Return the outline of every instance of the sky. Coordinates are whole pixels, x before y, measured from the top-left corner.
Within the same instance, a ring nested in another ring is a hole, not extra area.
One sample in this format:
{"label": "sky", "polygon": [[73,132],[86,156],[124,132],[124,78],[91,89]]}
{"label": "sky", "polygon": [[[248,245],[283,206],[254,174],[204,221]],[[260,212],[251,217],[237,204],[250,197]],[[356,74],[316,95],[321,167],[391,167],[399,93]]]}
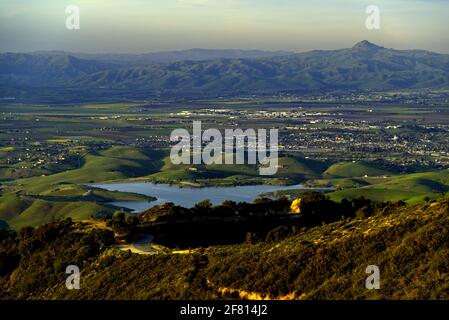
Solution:
{"label": "sky", "polygon": [[[222,48],[303,51],[318,49],[331,49],[351,47],[357,42],[365,39],[383,46],[400,49],[424,49],[449,54],[449,0],[234,0],[0,0],[0,52],[27,52],[39,50],[57,50],[92,53],[139,53],[196,48]],[[77,5],[80,10],[80,30],[70,30],[66,28],[67,15],[65,11],[67,5]],[[380,10],[380,30],[368,30],[364,24],[368,16],[366,9],[368,5],[376,5]]]}

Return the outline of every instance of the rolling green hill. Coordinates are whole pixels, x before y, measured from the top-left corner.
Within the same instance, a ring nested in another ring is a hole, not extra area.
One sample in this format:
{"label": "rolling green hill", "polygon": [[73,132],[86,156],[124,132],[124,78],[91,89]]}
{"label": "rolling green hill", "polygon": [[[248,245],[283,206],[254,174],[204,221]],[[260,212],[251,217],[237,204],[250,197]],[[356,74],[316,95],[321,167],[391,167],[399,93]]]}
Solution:
{"label": "rolling green hill", "polygon": [[325,177],[344,178],[364,177],[365,175],[370,177],[385,176],[393,175],[394,172],[384,169],[371,163],[361,162],[342,162],[331,165],[323,174]]}
{"label": "rolling green hill", "polygon": [[157,171],[160,165],[160,160],[161,154],[153,151],[146,153],[131,147],[114,147],[105,151],[89,153],[85,158],[85,163],[81,168],[67,171],[43,177],[36,177],[17,180],[18,184],[20,184],[22,189],[32,193],[39,193],[57,185],[63,183],[89,183],[131,178],[145,175]]}
{"label": "rolling green hill", "polygon": [[18,216],[22,212],[28,208],[33,203],[33,199],[29,198],[21,197],[15,193],[10,193],[8,194],[2,194],[0,198],[0,219],[3,220],[8,221],[13,218]]}
{"label": "rolling green hill", "polygon": [[[261,179],[257,165],[216,164],[208,165],[173,165],[167,156],[163,161],[164,163],[159,172],[140,178],[149,179],[159,182],[170,182],[168,183],[183,181],[207,179],[227,179],[238,178],[239,180],[250,179]],[[289,179],[289,182],[299,182],[320,177],[321,173],[325,170],[327,164],[323,162],[297,157],[280,157],[278,163],[279,166],[277,174],[272,178],[283,179]]]}
{"label": "rolling green hill", "polygon": [[94,202],[76,201],[78,202],[62,202],[39,200],[34,200],[31,205],[14,217],[8,220],[7,221],[11,228],[18,230],[23,227],[30,226],[35,226],[70,217],[76,220],[89,219],[93,217],[99,217],[108,214],[112,214],[115,210],[114,208],[105,206]]}
{"label": "rolling green hill", "polygon": [[1,194],[0,199],[0,220],[4,220],[10,227],[15,229],[25,226],[33,226],[50,222],[56,219],[70,217],[77,219],[84,219],[101,214],[110,214],[116,210],[112,207],[105,205],[106,202],[119,201],[150,201],[154,198],[136,194],[120,192],[114,192],[102,190],[80,185],[86,183],[130,178],[140,176],[157,171],[160,165],[161,153],[153,151],[145,151],[129,147],[114,147],[103,151],[91,153],[85,156],[85,163],[81,168],[62,172],[46,176],[41,176],[17,180],[11,187],[15,188],[15,192]]}
{"label": "rolling green hill", "polygon": [[33,195],[23,195],[19,192],[8,193],[0,195],[0,220],[6,222],[10,228],[18,230],[22,227],[27,226],[35,226],[61,219],[70,217],[76,220],[83,219],[88,219],[103,215],[110,215],[117,209],[107,204],[108,202],[121,201],[151,201],[156,199],[144,195],[122,192],[114,192],[73,184],[61,184],[51,190],[51,188],[39,194]]}
{"label": "rolling green hill", "polygon": [[435,198],[441,194],[449,191],[449,170],[443,171],[419,173],[402,175],[389,178],[384,182],[362,187],[336,191],[329,194],[332,199],[338,201],[344,198],[351,199],[357,198],[361,196],[378,201],[397,201],[401,200],[410,203],[415,203],[421,201],[426,197]]}
{"label": "rolling green hill", "polygon": [[0,197],[0,219],[6,222],[10,228],[18,230],[23,227],[28,226],[35,226],[51,222],[60,219],[71,217],[75,219],[88,219],[94,216],[98,216],[104,214],[112,214],[115,210],[111,207],[105,206],[95,202],[81,201],[48,201],[26,196],[22,196],[15,194],[5,194]]}

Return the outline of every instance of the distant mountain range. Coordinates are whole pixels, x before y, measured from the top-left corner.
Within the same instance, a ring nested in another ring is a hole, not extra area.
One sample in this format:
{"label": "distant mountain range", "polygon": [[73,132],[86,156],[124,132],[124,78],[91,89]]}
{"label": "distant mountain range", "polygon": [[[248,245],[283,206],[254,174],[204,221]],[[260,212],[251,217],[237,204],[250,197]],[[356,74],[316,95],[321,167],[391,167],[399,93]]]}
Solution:
{"label": "distant mountain range", "polygon": [[53,91],[69,90],[80,95],[87,90],[93,95],[96,89],[101,95],[108,95],[118,91],[130,96],[137,92],[141,95],[163,94],[189,96],[209,96],[243,94],[258,94],[284,92],[299,92],[345,90],[388,90],[426,88],[449,88],[449,55],[420,50],[398,50],[385,48],[363,40],[351,48],[336,50],[318,50],[302,53],[232,50],[212,50],[194,49],[182,51],[136,55],[108,54],[75,54],[55,51],[27,53],[0,53],[0,96],[15,96],[38,95],[43,92],[48,96]]}
{"label": "distant mountain range", "polygon": [[243,50],[233,49],[205,49],[196,48],[186,50],[158,52],[142,54],[98,54],[78,53],[59,51],[37,51],[32,53],[33,55],[50,56],[65,56],[69,55],[81,59],[92,60],[124,66],[129,65],[140,65],[156,63],[170,63],[182,61],[201,61],[217,59],[240,59],[263,58],[294,54],[294,52],[282,51]]}

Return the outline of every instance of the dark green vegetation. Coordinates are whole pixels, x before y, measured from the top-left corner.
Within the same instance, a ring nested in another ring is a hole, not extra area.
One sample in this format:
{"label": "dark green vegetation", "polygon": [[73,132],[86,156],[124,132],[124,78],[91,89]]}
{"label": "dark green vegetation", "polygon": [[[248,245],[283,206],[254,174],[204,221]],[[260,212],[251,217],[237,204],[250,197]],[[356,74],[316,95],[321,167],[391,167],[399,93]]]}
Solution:
{"label": "dark green vegetation", "polygon": [[245,241],[255,241],[259,239],[276,239],[289,234],[298,227],[309,227],[339,220],[345,217],[353,217],[360,214],[359,210],[363,210],[368,214],[378,207],[387,204],[376,204],[364,199],[358,199],[350,201],[345,200],[340,203],[333,202],[326,198],[323,194],[314,192],[307,192],[301,195],[300,215],[292,215],[290,207],[291,203],[287,198],[281,198],[274,200],[264,198],[258,199],[251,204],[247,203],[236,203],[232,201],[226,201],[221,205],[215,207],[207,200],[199,203],[190,209],[168,204],[151,208],[139,216],[140,224],[139,228],[140,232],[154,234],[156,243],[172,247],[177,247],[182,249],[208,245],[240,243]]}
{"label": "dark green vegetation", "polygon": [[[409,207],[401,203],[374,203],[362,200],[339,204],[327,200],[318,195],[310,194],[305,199],[293,228],[287,225],[276,227],[263,235],[249,233],[244,241],[230,245],[202,246],[184,254],[166,251],[150,255],[141,255],[120,251],[113,247],[114,235],[109,228],[96,228],[88,224],[73,223],[69,220],[41,226],[35,229],[26,228],[17,233],[11,232],[0,233],[0,298],[7,299],[220,299],[232,298],[255,299],[261,298],[282,299],[447,299],[449,278],[449,200],[445,198]],[[186,209],[167,206],[140,215],[141,222],[162,220],[176,222]],[[65,287],[65,266],[77,264],[81,270],[81,289],[69,291]],[[379,266],[381,273],[381,290],[369,290],[365,289],[366,267],[373,264]],[[223,207],[212,208],[203,204],[190,213],[199,216],[207,216],[216,210],[221,211]],[[273,201],[270,215],[283,217],[285,207]],[[262,206],[247,204],[246,214],[252,211],[264,215]],[[345,205],[352,209],[344,216]],[[331,208],[335,219],[328,220]],[[134,223],[125,224],[135,229]],[[198,220],[204,227],[206,222]]]}
{"label": "dark green vegetation", "polygon": [[0,54],[0,83],[2,87],[0,93],[4,96],[13,96],[29,100],[33,98],[52,102],[59,97],[60,101],[73,101],[77,93],[85,99],[96,97],[117,97],[122,96],[147,97],[159,94],[196,97],[250,94],[268,94],[282,92],[302,93],[315,91],[319,92],[339,90],[389,90],[423,88],[449,88],[449,56],[425,51],[400,51],[377,46],[363,40],[352,48],[329,51],[317,51],[264,58],[242,59],[215,59],[204,61],[181,61],[165,64],[138,62],[136,66],[119,66],[115,63],[84,59],[63,55]]}
{"label": "dark green vegetation", "polygon": [[[79,228],[68,219],[62,222],[49,224],[34,230],[30,228],[24,228],[18,233],[4,232],[0,234],[1,243],[0,276],[0,296],[7,299],[9,295],[7,287],[11,272],[16,271],[21,274],[16,278],[21,284],[15,288],[14,298],[19,299],[29,298],[33,291],[37,293],[36,298],[41,294],[44,286],[53,286],[64,280],[66,266],[70,264],[83,265],[94,260],[106,247],[111,245],[115,242],[113,232],[106,230]],[[23,263],[26,259],[28,263]]]}

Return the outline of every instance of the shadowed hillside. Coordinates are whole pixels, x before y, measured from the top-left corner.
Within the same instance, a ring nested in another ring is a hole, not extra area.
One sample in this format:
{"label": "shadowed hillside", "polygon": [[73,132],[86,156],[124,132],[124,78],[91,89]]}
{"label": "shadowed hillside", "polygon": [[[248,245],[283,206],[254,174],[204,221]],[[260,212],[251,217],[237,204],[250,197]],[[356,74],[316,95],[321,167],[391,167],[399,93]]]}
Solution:
{"label": "shadowed hillside", "polygon": [[[199,248],[189,251],[163,250],[156,254],[142,255],[121,251],[113,247],[114,235],[107,226],[73,223],[69,221],[50,224],[34,229],[24,229],[18,233],[2,233],[0,239],[0,298],[41,299],[217,299],[230,298],[255,299],[448,299],[449,272],[447,263],[449,256],[449,202],[446,198],[408,208],[402,204],[386,204],[365,209],[355,216],[343,218],[337,221],[303,227],[299,223],[294,229],[274,228],[265,239],[247,239],[245,243]],[[76,264],[82,269],[81,289],[70,291],[65,288],[65,265]],[[381,272],[381,287],[378,291],[365,289],[366,269],[367,265],[377,265]],[[322,200],[316,198],[311,202],[319,208]],[[303,207],[303,214],[308,214],[309,210]]]}

